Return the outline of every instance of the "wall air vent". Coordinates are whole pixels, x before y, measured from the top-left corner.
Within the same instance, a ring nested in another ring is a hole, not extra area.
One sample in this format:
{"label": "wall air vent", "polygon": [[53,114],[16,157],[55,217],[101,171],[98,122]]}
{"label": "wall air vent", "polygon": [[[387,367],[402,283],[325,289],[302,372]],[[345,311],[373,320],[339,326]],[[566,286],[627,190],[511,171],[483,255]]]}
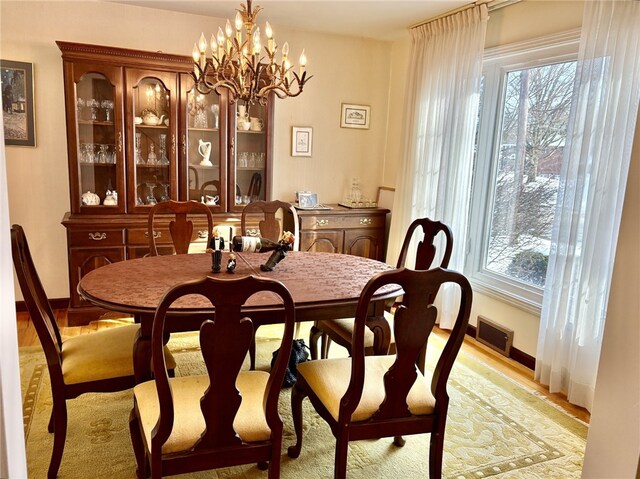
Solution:
{"label": "wall air vent", "polygon": [[507,328],[479,315],[477,320],[476,339],[481,343],[508,357],[510,356],[510,352],[513,341],[513,330]]}

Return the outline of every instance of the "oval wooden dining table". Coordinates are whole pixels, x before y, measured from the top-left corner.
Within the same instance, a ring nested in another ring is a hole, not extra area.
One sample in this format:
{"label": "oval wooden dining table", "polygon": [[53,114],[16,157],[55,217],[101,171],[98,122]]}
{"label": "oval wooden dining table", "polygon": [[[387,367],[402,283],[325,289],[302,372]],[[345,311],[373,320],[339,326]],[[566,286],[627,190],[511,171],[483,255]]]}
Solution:
{"label": "oval wooden dining table", "polygon": [[[228,273],[225,268],[229,253],[224,252],[222,262],[223,268],[220,273],[212,273],[211,253],[153,256],[114,263],[95,269],[84,276],[78,284],[78,293],[89,302],[106,309],[133,315],[142,326],[134,344],[134,370],[138,383],[150,377],[150,343],[153,317],[163,295],[171,288],[179,284],[212,276],[231,279],[251,274],[280,280],[289,290],[296,306],[296,321],[314,321],[354,316],[360,294],[369,279],[376,274],[393,268],[385,263],[361,257],[343,254],[304,252],[289,252],[273,271],[261,272],[260,267],[269,257],[269,253],[236,253],[237,261],[235,273]],[[175,303],[169,311],[170,318],[166,325],[169,332],[197,330],[203,317],[214,317],[214,308],[203,296],[188,296]],[[372,304],[368,326],[376,333],[378,353],[385,353],[390,339],[389,326],[383,315],[385,301],[401,296],[402,291],[398,286],[390,285],[378,291]],[[269,293],[260,293],[249,299],[244,308],[250,317],[259,319],[260,324],[273,324],[281,322],[281,302]]]}

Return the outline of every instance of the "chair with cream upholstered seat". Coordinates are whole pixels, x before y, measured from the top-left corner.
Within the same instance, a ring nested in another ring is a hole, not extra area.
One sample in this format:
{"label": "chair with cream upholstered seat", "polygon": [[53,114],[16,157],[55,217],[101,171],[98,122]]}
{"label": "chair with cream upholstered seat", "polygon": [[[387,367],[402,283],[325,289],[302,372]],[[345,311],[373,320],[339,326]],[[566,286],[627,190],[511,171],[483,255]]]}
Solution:
{"label": "chair with cream upholstered seat", "polygon": [[[25,234],[21,226],[13,224],[11,232],[12,255],[17,278],[30,316],[45,354],[50,377],[53,408],[48,430],[54,433],[53,450],[48,472],[48,478],[55,478],[61,462],[66,438],[67,422],[66,400],[75,398],[82,394],[92,392],[114,392],[131,388],[135,384],[133,366],[133,344],[140,325],[127,325],[99,331],[70,338],[63,341],[54,314],[38,276],[29,248]],[[172,371],[175,367],[175,361],[167,349],[167,365]]]}
{"label": "chair with cream upholstered seat", "polygon": [[[279,478],[283,425],[278,410],[278,400],[291,349],[295,316],[293,300],[285,286],[275,280],[253,276],[246,276],[235,279],[221,279],[213,277],[176,286],[167,292],[161,301],[154,318],[152,337],[152,368],[156,379],[137,385],[134,389],[134,406],[130,418],[130,430],[138,467],[138,478],[146,478],[149,466],[151,478],[256,462],[260,467],[268,465],[270,479]],[[204,318],[200,327],[200,342],[202,355],[207,368],[207,375],[167,378],[162,348],[165,319],[168,308],[185,295],[202,295],[216,308],[213,320]],[[278,348],[288,354],[279,354],[270,372],[242,370],[243,363],[254,335],[253,312],[241,310],[244,303],[256,293],[278,295],[283,302],[284,332]]]}
{"label": "chair with cream upholstered seat", "polygon": [[[406,266],[409,251],[414,235],[418,235],[416,244],[414,270],[425,270],[431,268],[436,255],[435,239],[441,233],[443,237],[444,248],[439,264],[440,268],[447,268],[450,260],[453,244],[453,236],[449,227],[441,222],[432,221],[428,218],[420,218],[413,221],[406,232],[397,263],[397,269]],[[354,322],[352,317],[333,320],[326,320],[315,322],[310,333],[310,347],[312,359],[318,358],[317,345],[319,338],[322,338],[320,355],[321,359],[328,357],[328,352],[331,342],[335,342],[344,347],[350,352],[351,340]],[[375,337],[373,332],[367,328],[365,332],[365,354],[373,354]],[[390,354],[395,352],[392,323],[393,317],[389,312],[385,312],[385,317],[390,324],[391,330],[391,340],[388,351]],[[421,231],[421,236],[416,232]]]}
{"label": "chair with cream upholstered seat", "polygon": [[[352,357],[314,360],[298,365],[297,381],[292,392],[292,409],[297,442],[287,450],[290,457],[299,457],[302,443],[302,401],[307,395],[318,413],[329,425],[336,439],[334,479],[346,479],[348,445],[349,441],[387,437],[394,437],[397,447],[405,444],[401,436],[430,432],[429,465],[429,478],[434,479],[441,478],[445,426],[449,399],[446,388],[448,377],[466,332],[471,308],[472,292],[468,281],[462,274],[440,268],[416,271],[403,268],[381,273],[373,277],[364,288],[357,307],[351,349]],[[392,355],[364,356],[364,329],[372,297],[379,288],[388,284],[399,284],[404,292],[403,302],[397,307],[394,320],[396,353]],[[460,294],[455,324],[433,371],[424,376],[418,365],[421,353],[436,322],[437,310],[431,303],[441,285],[447,283],[458,285]]]}
{"label": "chair with cream upholstered seat", "polygon": [[[295,238],[293,246],[293,251],[298,251],[300,242],[299,223],[299,219],[296,208],[289,203],[278,200],[270,201],[254,201],[246,205],[243,209],[241,217],[241,231],[243,236],[258,236],[277,242],[281,239],[284,231],[289,227]],[[251,370],[255,368],[255,337],[250,349]],[[299,335],[300,325],[296,324],[295,337]],[[257,232],[251,225],[258,225]],[[257,323],[255,327],[256,331],[261,324]]]}

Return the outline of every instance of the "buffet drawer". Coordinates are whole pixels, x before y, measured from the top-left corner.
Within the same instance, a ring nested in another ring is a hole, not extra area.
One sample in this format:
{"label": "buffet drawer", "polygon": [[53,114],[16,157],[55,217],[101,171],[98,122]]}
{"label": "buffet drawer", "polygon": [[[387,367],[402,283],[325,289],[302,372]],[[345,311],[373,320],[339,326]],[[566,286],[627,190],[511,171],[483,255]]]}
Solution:
{"label": "buffet drawer", "polygon": [[359,215],[323,215],[303,216],[300,218],[301,222],[301,229],[305,230],[316,229],[339,229],[362,228],[385,228],[386,216],[378,214],[367,215],[366,213]]}
{"label": "buffet drawer", "polygon": [[76,247],[117,246],[125,245],[125,240],[124,229],[107,229],[98,227],[94,229],[73,229],[68,230],[69,247]]}

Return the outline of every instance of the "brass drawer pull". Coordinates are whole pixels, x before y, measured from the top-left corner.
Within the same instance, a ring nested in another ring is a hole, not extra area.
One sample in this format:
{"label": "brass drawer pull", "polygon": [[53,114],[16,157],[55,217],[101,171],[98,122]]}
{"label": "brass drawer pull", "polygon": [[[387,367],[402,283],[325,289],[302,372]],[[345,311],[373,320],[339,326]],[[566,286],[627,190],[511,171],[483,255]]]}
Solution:
{"label": "brass drawer pull", "polygon": [[315,225],[318,226],[326,226],[329,224],[329,220],[327,219],[317,219]]}
{"label": "brass drawer pull", "polygon": [[[160,238],[162,237],[162,233],[159,231],[153,231],[153,238],[156,239]],[[148,231],[145,231],[144,233],[145,237],[149,238],[149,234]]]}
{"label": "brass drawer pull", "polygon": [[94,233],[89,233],[89,238],[95,241],[99,241],[104,240],[107,238],[107,234],[103,232],[96,232]]}
{"label": "brass drawer pull", "polygon": [[361,218],[360,221],[360,225],[371,225],[372,223],[372,219],[370,218]]}

